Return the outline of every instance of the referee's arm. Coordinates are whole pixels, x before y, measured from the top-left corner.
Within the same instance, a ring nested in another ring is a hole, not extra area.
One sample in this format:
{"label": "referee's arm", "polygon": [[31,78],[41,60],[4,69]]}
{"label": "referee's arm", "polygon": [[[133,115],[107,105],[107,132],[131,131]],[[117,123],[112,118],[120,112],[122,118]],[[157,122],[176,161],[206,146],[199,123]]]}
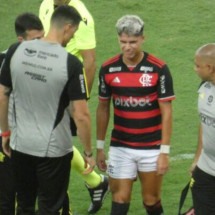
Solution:
{"label": "referee's arm", "polygon": [[87,85],[89,93],[89,95],[92,89],[94,78],[96,70],[96,64],[95,49],[87,49],[85,50],[80,50],[81,55],[83,59],[83,63],[85,71],[87,81]]}

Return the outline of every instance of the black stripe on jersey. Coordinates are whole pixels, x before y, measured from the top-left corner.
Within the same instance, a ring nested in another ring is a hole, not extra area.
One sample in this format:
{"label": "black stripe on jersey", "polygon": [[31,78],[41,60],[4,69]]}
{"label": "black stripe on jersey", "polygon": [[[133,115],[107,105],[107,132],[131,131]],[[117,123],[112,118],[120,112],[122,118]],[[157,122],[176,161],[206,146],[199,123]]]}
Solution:
{"label": "black stripe on jersey", "polygon": [[161,115],[153,117],[146,119],[141,119],[143,120],[137,119],[128,119],[124,118],[114,115],[114,124],[117,125],[128,128],[139,129],[147,128],[159,125],[161,122]]}
{"label": "black stripe on jersey", "polygon": [[68,83],[67,83],[64,88],[60,97],[59,102],[58,108],[55,121],[53,129],[55,129],[62,119],[64,114],[64,112],[66,108],[67,106],[68,108],[69,102],[69,97],[67,93]]}
{"label": "black stripe on jersey", "polygon": [[159,59],[151,54],[148,54],[147,59],[147,61],[153,64],[154,65],[159,66],[157,67],[161,68],[166,64],[160,59]]}
{"label": "black stripe on jersey", "polygon": [[129,134],[121,131],[113,130],[112,133],[112,138],[114,138],[122,141],[131,142],[135,142],[145,144],[153,142],[158,141],[161,139],[161,130],[159,130],[152,132],[144,134]]}
{"label": "black stripe on jersey", "polygon": [[[68,54],[67,65],[68,77],[69,81],[68,90],[67,92],[69,96],[69,99],[72,100],[87,99],[87,87],[85,81],[85,79],[83,83],[83,86],[81,86],[80,81],[80,75],[84,75],[83,72],[83,67],[82,63],[78,60],[78,58],[70,54]],[[83,87],[85,92],[82,92],[82,87]]]}
{"label": "black stripe on jersey", "polygon": [[12,88],[12,83],[10,69],[10,62],[13,55],[18,47],[21,43],[19,42],[17,43],[16,43],[12,45],[11,46],[8,50],[5,57],[5,61],[2,68],[1,67],[0,83],[5,86]]}
{"label": "black stripe on jersey", "polygon": [[0,53],[0,68],[2,64],[4,59],[5,59],[6,54],[4,53]]}

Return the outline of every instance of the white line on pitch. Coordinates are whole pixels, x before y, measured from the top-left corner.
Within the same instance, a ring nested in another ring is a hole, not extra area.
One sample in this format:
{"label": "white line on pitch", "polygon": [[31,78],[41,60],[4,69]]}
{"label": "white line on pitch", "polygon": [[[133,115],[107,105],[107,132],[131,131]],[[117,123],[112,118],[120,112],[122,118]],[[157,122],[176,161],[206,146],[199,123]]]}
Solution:
{"label": "white line on pitch", "polygon": [[177,155],[173,157],[170,158],[171,161],[185,160],[189,159],[193,159],[194,158],[194,154],[181,154]]}

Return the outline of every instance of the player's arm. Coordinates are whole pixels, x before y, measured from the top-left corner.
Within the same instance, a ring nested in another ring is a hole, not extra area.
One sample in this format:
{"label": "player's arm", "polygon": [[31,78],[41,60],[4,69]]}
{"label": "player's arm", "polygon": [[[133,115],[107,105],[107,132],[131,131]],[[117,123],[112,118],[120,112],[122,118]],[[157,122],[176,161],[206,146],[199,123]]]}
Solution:
{"label": "player's arm", "polygon": [[109,121],[110,113],[110,101],[109,99],[107,100],[100,100],[97,109],[96,116],[97,132],[97,139],[100,140],[104,140],[105,138],[108,125]]}
{"label": "player's arm", "polygon": [[109,69],[102,66],[100,69],[99,74],[99,88],[98,86],[99,92],[99,101],[96,112],[96,118],[97,146],[97,155],[96,159],[98,168],[102,171],[106,171],[107,168],[106,163],[106,157],[104,149],[105,147],[105,138],[109,122],[110,116],[110,104],[112,93],[111,88],[108,83],[105,82],[106,72],[110,70],[107,70]]}
{"label": "player's arm", "polygon": [[79,137],[82,143],[84,148],[84,152],[88,155],[92,154],[91,137],[91,122],[90,115],[86,100],[76,100],[70,102],[70,111],[71,115],[73,118],[77,127],[79,135]]}
{"label": "player's arm", "polygon": [[89,168],[87,168],[85,172],[84,170],[84,175],[89,173],[94,169],[95,165],[95,161],[92,155],[91,132],[91,123],[90,114],[87,103],[87,92],[85,80],[83,73],[83,66],[79,60],[75,57],[74,56],[69,54],[68,57],[68,71],[69,79],[67,87],[68,87],[68,95],[70,99],[69,111],[70,111],[71,116],[74,120],[76,127],[77,127],[78,135],[83,145],[84,151],[84,156],[85,162],[89,164]]}
{"label": "player's arm", "polygon": [[7,87],[10,86],[11,86],[11,80],[10,71],[8,66],[10,61],[10,59],[8,56],[6,60],[5,61],[6,54],[2,55],[1,61],[0,72],[1,72],[0,81],[3,84],[0,84],[0,127],[2,134],[2,148],[4,152],[7,156],[10,156],[11,152],[9,144],[10,134],[9,126],[8,121],[8,112],[9,100],[9,96],[11,92],[11,87]]}
{"label": "player's arm", "polygon": [[13,45],[15,46],[11,46],[9,50],[8,49],[7,54],[3,55],[1,68],[0,69],[0,121],[1,131],[4,132],[5,132],[9,130],[8,121],[8,108],[9,98],[11,91],[12,87],[12,83],[10,71],[10,61],[14,51],[16,50],[17,45]]}
{"label": "player's arm", "polygon": [[1,84],[0,85],[0,119],[1,131],[4,132],[8,131],[9,130],[8,121],[8,109],[9,97],[11,90],[11,89]]}
{"label": "player's arm", "polygon": [[10,62],[13,55],[15,51],[20,44],[21,43],[17,43],[13,45],[12,45],[7,52],[1,68],[0,81],[0,128],[2,132],[2,146],[3,150],[6,155],[10,156],[11,151],[10,150],[9,141],[10,135],[8,119],[8,113],[9,97],[12,90],[12,81],[10,67]]}
{"label": "player's arm", "polygon": [[102,171],[106,171],[107,168],[106,163],[106,157],[104,149],[105,138],[110,116],[110,101],[109,99],[107,100],[100,100],[98,105],[96,115],[97,133],[97,155],[96,159],[98,168]]}
{"label": "player's arm", "polygon": [[76,47],[79,51],[82,58],[86,76],[88,87],[89,93],[91,92],[93,84],[94,77],[96,70],[96,55],[95,51],[96,47],[96,41],[94,23],[93,17],[92,17],[89,12],[85,7],[83,14],[80,10],[80,14],[82,15],[83,20],[86,20],[80,22],[79,27],[75,34],[74,38],[76,43]]}
{"label": "player's arm", "polygon": [[95,49],[90,49],[86,50],[81,50],[80,52],[83,59],[83,63],[85,71],[87,82],[89,93],[91,92],[93,84],[95,74],[96,70],[96,64]]}
{"label": "player's arm", "polygon": [[172,130],[172,105],[171,101],[168,101],[164,102],[159,102],[159,105],[161,113],[161,145],[170,145],[170,141]]}
{"label": "player's arm", "polygon": [[84,174],[88,174],[93,171],[93,170],[95,166],[95,161],[93,157],[92,151],[91,136],[91,122],[90,115],[86,100],[76,100],[70,102],[70,111],[71,115],[73,118],[77,127],[78,133],[78,135],[83,145],[84,151],[84,157],[85,161],[89,164],[89,168],[88,168],[82,173]]}
{"label": "player's arm", "polygon": [[9,144],[10,134],[8,120],[8,113],[9,97],[11,90],[11,89],[1,84],[0,85],[0,127],[2,134],[2,148],[5,154],[10,157],[11,153],[10,147]]}
{"label": "player's arm", "polygon": [[158,170],[157,168],[158,174],[164,174],[167,172],[169,165],[169,154],[168,149],[170,145],[170,142],[172,130],[172,105],[171,101],[160,101],[159,104],[160,109],[161,113],[161,152],[158,161]]}

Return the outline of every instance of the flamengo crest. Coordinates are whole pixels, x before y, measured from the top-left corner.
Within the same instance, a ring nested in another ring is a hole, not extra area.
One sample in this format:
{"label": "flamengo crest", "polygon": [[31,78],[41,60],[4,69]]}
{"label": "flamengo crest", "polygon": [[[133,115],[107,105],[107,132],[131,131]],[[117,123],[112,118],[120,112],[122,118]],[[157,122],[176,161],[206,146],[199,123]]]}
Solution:
{"label": "flamengo crest", "polygon": [[151,80],[153,76],[148,74],[143,74],[140,78],[139,80],[143,87],[144,86],[152,86],[151,81]]}

